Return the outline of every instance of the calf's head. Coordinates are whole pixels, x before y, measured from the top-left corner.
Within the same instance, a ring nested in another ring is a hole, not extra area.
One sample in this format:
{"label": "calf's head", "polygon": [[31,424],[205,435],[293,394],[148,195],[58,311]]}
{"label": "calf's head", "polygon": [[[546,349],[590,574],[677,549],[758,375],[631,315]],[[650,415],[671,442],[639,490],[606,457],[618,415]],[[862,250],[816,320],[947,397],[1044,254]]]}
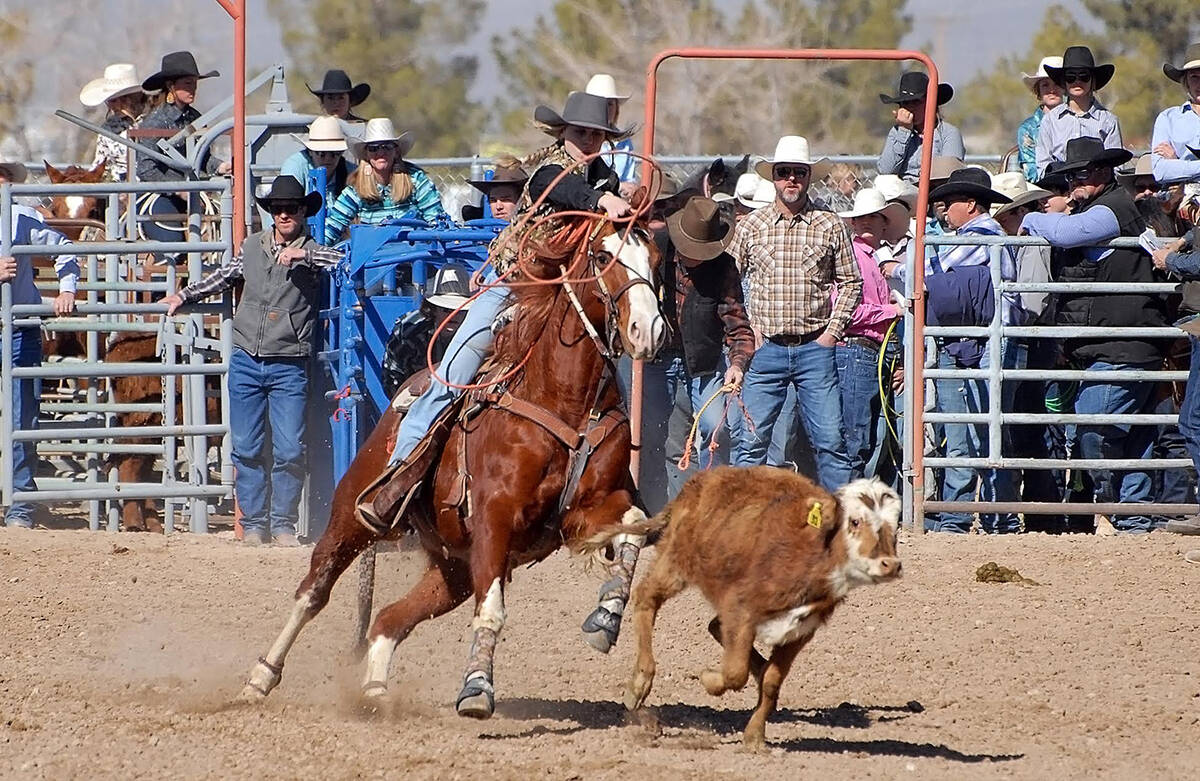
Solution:
{"label": "calf's head", "polygon": [[895,491],[878,479],[855,479],[837,491],[837,497],[842,515],[840,532],[846,544],[847,560],[844,574],[849,587],[881,582],[899,577],[902,563],[897,555],[897,534],[901,509],[901,499]]}

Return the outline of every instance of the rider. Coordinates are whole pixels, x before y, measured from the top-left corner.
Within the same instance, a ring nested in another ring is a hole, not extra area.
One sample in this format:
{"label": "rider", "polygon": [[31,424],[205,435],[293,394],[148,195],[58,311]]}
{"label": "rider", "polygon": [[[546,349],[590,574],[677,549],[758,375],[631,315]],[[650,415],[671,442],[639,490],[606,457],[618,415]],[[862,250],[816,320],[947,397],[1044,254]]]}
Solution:
{"label": "rider", "polygon": [[[536,152],[524,162],[535,170],[526,183],[518,207],[515,224],[505,229],[493,244],[484,286],[448,347],[444,359],[428,390],[416,400],[400,424],[388,471],[365,492],[358,512],[375,527],[386,527],[400,514],[436,453],[426,437],[434,423],[462,390],[451,386],[471,383],[493,342],[492,324],[509,303],[508,290],[497,282],[514,265],[523,234],[533,222],[520,220],[544,194],[545,198],[534,217],[560,210],[602,211],[611,220],[630,214],[632,206],[618,195],[619,181],[601,157],[594,157],[584,166],[583,161],[601,150],[602,142],[627,135],[609,123],[607,99],[581,92],[571,92],[561,114],[542,104],[535,109],[534,118],[557,142]],[[552,219],[538,224],[537,233],[547,235],[559,227]],[[572,171],[549,190],[554,179],[566,169]],[[373,499],[365,498],[378,487]]]}

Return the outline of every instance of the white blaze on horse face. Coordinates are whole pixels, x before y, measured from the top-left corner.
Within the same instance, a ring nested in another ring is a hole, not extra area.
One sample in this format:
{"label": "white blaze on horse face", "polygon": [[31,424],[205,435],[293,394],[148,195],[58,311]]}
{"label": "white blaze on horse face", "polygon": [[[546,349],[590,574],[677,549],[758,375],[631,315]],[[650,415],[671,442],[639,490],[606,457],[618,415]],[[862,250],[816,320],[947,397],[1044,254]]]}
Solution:
{"label": "white blaze on horse face", "polygon": [[66,218],[71,219],[82,219],[87,217],[87,213],[84,211],[86,207],[86,199],[81,196],[66,196],[65,201],[67,212]]}
{"label": "white blaze on horse face", "polygon": [[649,359],[656,353],[665,338],[665,323],[659,311],[650,261],[650,251],[644,240],[632,232],[622,241],[622,235],[614,233],[604,238],[602,243],[606,251],[618,259],[618,264],[625,272],[630,280],[638,277],[649,284],[635,284],[628,289],[622,298],[628,297],[628,320],[622,336],[631,357],[635,359]]}

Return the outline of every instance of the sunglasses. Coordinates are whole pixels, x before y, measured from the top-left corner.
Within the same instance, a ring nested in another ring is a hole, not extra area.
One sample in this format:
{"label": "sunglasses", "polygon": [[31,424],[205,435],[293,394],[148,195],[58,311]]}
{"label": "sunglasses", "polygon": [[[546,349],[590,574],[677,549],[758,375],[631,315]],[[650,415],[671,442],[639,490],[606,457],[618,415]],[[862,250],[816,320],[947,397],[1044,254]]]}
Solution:
{"label": "sunglasses", "polygon": [[1090,71],[1068,71],[1064,73],[1064,79],[1066,83],[1087,83],[1091,81],[1092,75]]}
{"label": "sunglasses", "polygon": [[394,143],[388,142],[382,142],[380,143],[370,143],[365,146],[366,151],[373,154],[393,150],[396,148]]}
{"label": "sunglasses", "polygon": [[1077,171],[1071,172],[1070,177],[1073,180],[1077,182],[1083,182],[1089,180],[1095,173],[1098,169],[1089,167]]}
{"label": "sunglasses", "polygon": [[786,180],[793,177],[797,179],[807,178],[811,172],[811,167],[804,165],[789,166],[781,165],[773,167],[773,175],[776,180]]}
{"label": "sunglasses", "polygon": [[270,213],[275,214],[296,214],[302,211],[304,205],[300,202],[294,201],[272,201],[269,206]]}

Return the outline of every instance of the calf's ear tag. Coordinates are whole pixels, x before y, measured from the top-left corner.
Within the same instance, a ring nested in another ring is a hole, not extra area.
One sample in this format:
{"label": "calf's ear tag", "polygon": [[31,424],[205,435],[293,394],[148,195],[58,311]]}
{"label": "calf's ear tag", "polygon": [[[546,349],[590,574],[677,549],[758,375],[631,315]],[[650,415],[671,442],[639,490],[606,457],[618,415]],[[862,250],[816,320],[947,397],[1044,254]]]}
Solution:
{"label": "calf's ear tag", "polygon": [[807,518],[808,525],[819,529],[822,524],[821,502],[815,502],[809,512]]}

